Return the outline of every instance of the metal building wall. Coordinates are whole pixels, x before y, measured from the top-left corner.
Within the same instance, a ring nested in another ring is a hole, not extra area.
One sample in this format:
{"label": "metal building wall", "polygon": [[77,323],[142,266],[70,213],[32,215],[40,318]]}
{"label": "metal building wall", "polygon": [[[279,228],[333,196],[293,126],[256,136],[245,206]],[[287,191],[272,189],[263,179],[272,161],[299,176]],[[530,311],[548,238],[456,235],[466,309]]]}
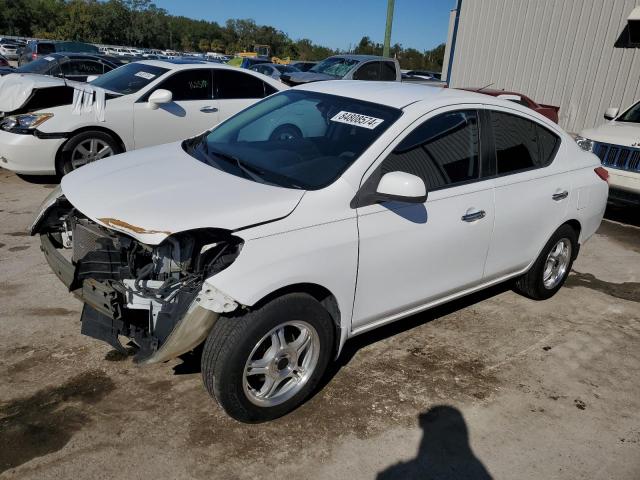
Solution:
{"label": "metal building wall", "polygon": [[521,92],[542,103],[560,106],[560,125],[571,133],[603,123],[603,111],[610,106],[623,108],[640,99],[640,48],[615,48],[614,45],[625,28],[627,18],[635,6],[640,5],[640,0],[462,0],[450,82],[452,87],[478,87],[494,83],[494,87]]}

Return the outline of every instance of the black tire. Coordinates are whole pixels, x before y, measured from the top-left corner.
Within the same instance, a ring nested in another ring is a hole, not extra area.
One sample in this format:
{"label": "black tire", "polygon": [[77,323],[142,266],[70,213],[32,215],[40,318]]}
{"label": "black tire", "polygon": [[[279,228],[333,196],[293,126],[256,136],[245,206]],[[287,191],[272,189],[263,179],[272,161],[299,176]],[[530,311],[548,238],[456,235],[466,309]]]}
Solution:
{"label": "black tire", "polygon": [[[300,293],[291,293],[275,299],[257,309],[240,316],[221,316],[214,325],[205,343],[201,363],[201,368],[204,385],[210,394],[230,416],[239,421],[247,423],[256,423],[275,419],[289,412],[299,406],[315,388],[324,373],[333,353],[334,331],[332,319],[320,303],[308,294]],[[245,366],[255,346],[271,331],[283,323],[296,320],[303,320],[314,328],[319,338],[319,355],[315,368],[299,391],[292,397],[282,403],[272,406],[259,406],[251,401],[243,386]]]}
{"label": "black tire", "polygon": [[284,141],[296,139],[299,139],[303,137],[302,133],[299,128],[294,125],[289,124],[285,124],[277,127],[271,134],[269,138],[270,141]]}
{"label": "black tire", "polygon": [[102,131],[84,131],[73,136],[64,146],[59,157],[56,167],[57,171],[60,176],[66,175],[75,169],[74,166],[72,156],[74,151],[78,145],[93,139],[108,145],[113,152],[110,156],[124,152],[119,142],[114,137],[107,133]]}
{"label": "black tire", "polygon": [[[562,287],[570,272],[578,251],[578,238],[577,233],[574,228],[567,224],[558,228],[551,237],[528,272],[517,279],[515,285],[515,290],[525,296],[535,300],[544,300],[552,297]],[[556,246],[563,239],[569,240],[571,247],[571,251],[569,257],[568,264],[561,278],[551,287],[545,286],[544,277],[545,267],[549,254]]]}

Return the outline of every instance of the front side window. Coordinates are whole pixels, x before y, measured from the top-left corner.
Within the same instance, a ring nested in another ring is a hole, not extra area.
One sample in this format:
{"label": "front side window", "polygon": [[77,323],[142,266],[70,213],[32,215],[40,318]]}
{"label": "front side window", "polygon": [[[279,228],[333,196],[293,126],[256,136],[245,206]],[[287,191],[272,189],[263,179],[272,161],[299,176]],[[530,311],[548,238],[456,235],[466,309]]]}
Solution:
{"label": "front side window", "polygon": [[634,123],[640,123],[640,101],[626,111],[616,119],[616,121]]}
{"label": "front side window", "polygon": [[184,101],[207,100],[212,98],[212,75],[210,69],[191,69],[177,72],[164,81],[157,88],[171,91],[173,101]]}
{"label": "front side window", "polygon": [[266,95],[265,90],[264,82],[253,75],[237,71],[221,69],[215,70],[215,78],[217,93],[216,98],[223,99],[235,99],[258,98],[262,98]]}
{"label": "front side window", "polygon": [[401,111],[397,109],[354,99],[305,91],[289,90],[270,97],[246,109],[218,126],[211,132],[184,142],[184,149],[195,158],[213,167],[254,181],[292,188],[311,190],[323,188],[333,182],[399,118]]}
{"label": "front side window", "polygon": [[542,168],[547,166],[551,163],[560,140],[556,135],[536,123],[518,116],[505,113],[492,111],[491,118],[496,154],[497,170],[498,176],[536,168]]}
{"label": "front side window", "polygon": [[477,113],[474,109],[444,113],[430,119],[414,129],[381,164],[381,175],[397,170],[413,174],[423,179],[428,191],[431,191],[479,179],[479,133]]}
{"label": "front side window", "polygon": [[91,84],[107,90],[125,95],[134,93],[145,87],[166,73],[168,69],[136,62],[124,65],[109,72],[95,79]]}

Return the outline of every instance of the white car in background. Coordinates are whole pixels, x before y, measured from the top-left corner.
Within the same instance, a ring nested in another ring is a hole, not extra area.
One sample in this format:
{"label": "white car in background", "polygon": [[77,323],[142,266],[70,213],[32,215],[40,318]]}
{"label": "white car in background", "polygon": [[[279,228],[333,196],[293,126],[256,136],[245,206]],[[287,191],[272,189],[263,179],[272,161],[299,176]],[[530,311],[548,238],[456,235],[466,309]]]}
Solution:
{"label": "white car in background", "polygon": [[[81,333],[103,340],[123,352],[119,336],[129,337],[140,347],[134,360],[144,363],[164,362],[204,344],[201,365],[205,386],[231,416],[245,422],[265,421],[287,413],[307,399],[348,338],[511,278],[520,292],[536,300],[551,298],[562,286],[581,245],[599,228],[607,200],[606,172],[595,156],[584,151],[555,123],[523,106],[481,94],[393,82],[339,81],[312,83],[273,95],[204,133],[184,141],[124,154],[89,165],[63,178],[60,189],[52,193],[40,210],[30,232],[41,236],[42,248],[54,272],[84,303]],[[297,137],[264,136],[267,123],[274,131],[295,116],[312,124]]]}
{"label": "white car in background", "polygon": [[[65,174],[89,162],[131,150],[174,141],[192,136],[212,127],[262,98],[288,88],[280,82],[247,70],[201,61],[168,61],[146,60],[122,66],[92,81],[90,87],[97,87],[106,93],[102,122],[96,115],[97,102],[93,108],[74,111],[73,105],[69,104],[9,116],[0,121],[0,167],[23,174],[43,175],[50,174]],[[22,92],[28,98],[30,91]]]}
{"label": "white car in background", "polygon": [[608,122],[595,128],[583,130],[576,139],[581,147],[596,154],[609,172],[610,200],[621,203],[635,205],[640,205],[640,102],[637,102],[620,114],[618,108],[608,108],[604,116]]}

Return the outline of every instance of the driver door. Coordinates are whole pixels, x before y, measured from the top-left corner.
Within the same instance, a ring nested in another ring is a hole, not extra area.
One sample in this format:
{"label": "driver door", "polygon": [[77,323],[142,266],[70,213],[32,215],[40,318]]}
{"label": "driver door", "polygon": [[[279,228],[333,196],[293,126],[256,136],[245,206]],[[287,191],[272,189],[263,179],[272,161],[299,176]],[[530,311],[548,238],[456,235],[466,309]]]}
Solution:
{"label": "driver door", "polygon": [[351,329],[357,331],[419,311],[426,305],[481,283],[492,234],[494,219],[494,180],[485,177],[482,171],[478,112],[471,108],[440,113],[422,122],[405,137],[371,174],[373,181],[388,172],[401,171],[418,176],[425,182],[428,196],[425,203],[384,202],[358,207],[359,251],[358,276]]}
{"label": "driver door", "polygon": [[[212,69],[189,69],[176,72],[134,104],[134,137],[135,149],[189,138],[214,126],[219,122],[218,101],[213,99],[213,82]],[[173,97],[171,102],[160,106],[156,109],[150,108],[148,101],[149,95],[158,89],[165,89],[171,91]]]}

